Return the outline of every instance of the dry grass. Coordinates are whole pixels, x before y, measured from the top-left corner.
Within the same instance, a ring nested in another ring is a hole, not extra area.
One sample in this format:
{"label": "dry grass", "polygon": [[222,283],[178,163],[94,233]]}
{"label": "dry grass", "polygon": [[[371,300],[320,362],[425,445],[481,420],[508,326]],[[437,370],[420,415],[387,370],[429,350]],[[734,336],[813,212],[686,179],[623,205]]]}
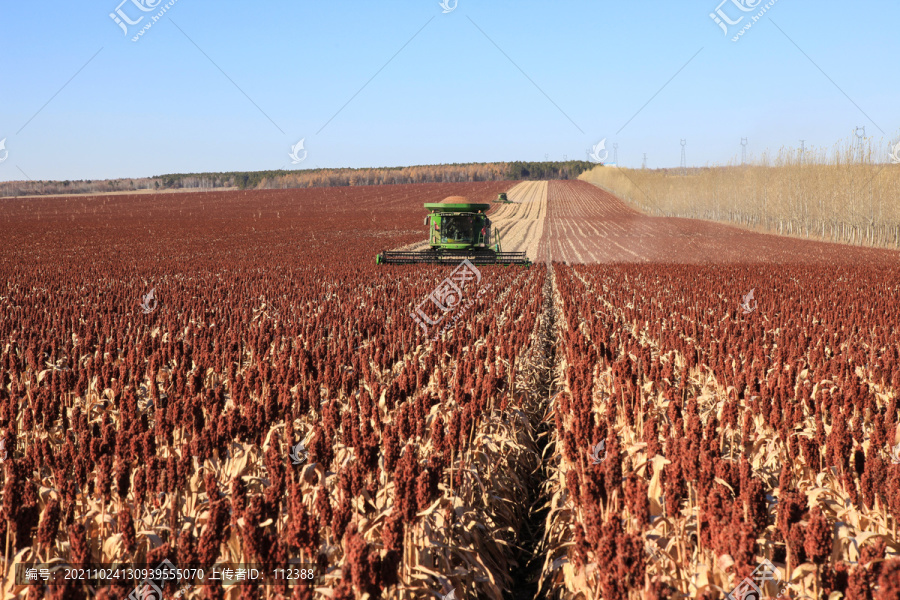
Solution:
{"label": "dry grass", "polygon": [[597,167],[579,177],[618,196],[634,207],[652,215],[697,218],[733,223],[780,234],[853,244],[895,248],[900,246],[900,165],[891,164],[887,142],[874,143],[871,139],[862,146],[849,142],[838,144],[832,149],[806,149],[802,156],[797,148],[783,148],[773,155],[767,154],[747,165],[730,165],[706,168],[656,170]]}

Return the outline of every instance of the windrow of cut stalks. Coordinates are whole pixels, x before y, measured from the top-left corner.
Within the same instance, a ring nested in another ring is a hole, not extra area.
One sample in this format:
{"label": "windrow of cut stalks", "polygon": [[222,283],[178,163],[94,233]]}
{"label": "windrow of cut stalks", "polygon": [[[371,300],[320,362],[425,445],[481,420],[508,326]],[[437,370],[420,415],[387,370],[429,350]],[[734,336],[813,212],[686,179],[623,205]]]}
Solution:
{"label": "windrow of cut stalks", "polygon": [[[565,389],[553,400],[554,452],[547,492],[551,502],[543,548],[546,553],[542,586],[551,598],[722,598],[749,577],[765,558],[780,571],[775,581],[759,582],[763,597],[801,598],[894,599],[900,594],[900,409],[900,334],[893,317],[899,304],[897,272],[871,267],[743,267],[556,265],[558,324]],[[754,288],[758,303],[741,310],[742,296]]]}
{"label": "windrow of cut stalks", "polygon": [[[376,222],[354,213],[332,218],[366,193],[322,190],[257,194],[253,202],[225,197],[211,220],[188,198],[168,198],[130,205],[136,215],[106,214],[110,206],[96,200],[100,215],[119,226],[98,226],[85,201],[53,202],[47,219],[21,217],[23,236],[33,235],[40,244],[11,244],[0,257],[10,276],[0,296],[0,426],[3,448],[0,538],[5,544],[4,586],[7,597],[126,598],[134,587],[123,583],[98,589],[73,580],[63,586],[15,585],[12,576],[16,564],[59,560],[84,565],[174,562],[175,566],[252,563],[271,571],[294,559],[313,565],[320,577],[314,586],[192,585],[181,595],[190,598],[424,598],[450,593],[496,598],[509,586],[527,468],[536,460],[525,398],[546,269],[481,268],[482,286],[491,285],[440,339],[428,343],[410,314],[452,269],[416,266],[376,269],[371,253],[378,236],[397,225],[403,202],[419,207],[423,198],[399,185]],[[300,207],[312,222],[299,231],[281,216]],[[160,303],[147,315],[137,305],[152,286]],[[139,236],[142,227],[167,225],[158,238]],[[316,240],[313,250],[296,248],[300,239]],[[448,186],[433,186],[436,199],[448,195]],[[97,253],[94,261],[83,261],[88,245]],[[463,193],[490,191],[467,183]],[[302,441],[300,465],[290,458]],[[167,598],[177,593],[171,583],[163,588]],[[307,266],[291,264],[299,252]]]}

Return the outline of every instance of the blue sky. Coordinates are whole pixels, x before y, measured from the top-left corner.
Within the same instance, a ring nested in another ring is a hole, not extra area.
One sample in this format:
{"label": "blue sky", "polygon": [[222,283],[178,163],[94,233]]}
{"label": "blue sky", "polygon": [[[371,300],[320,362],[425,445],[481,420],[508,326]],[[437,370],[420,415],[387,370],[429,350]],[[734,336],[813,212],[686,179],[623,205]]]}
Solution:
{"label": "blue sky", "polygon": [[[900,4],[884,0],[855,4],[833,1],[778,0],[736,43],[730,37],[766,4],[766,0],[745,13],[729,0],[719,8],[730,20],[745,17],[726,34],[709,18],[720,0],[661,2],[459,0],[454,11],[444,14],[438,0],[346,2],[307,0],[263,3],[179,0],[134,43],[131,38],[166,2],[142,0],[155,9],[144,13],[128,0],[119,9],[132,20],[145,16],[125,34],[110,17],[121,0],[33,3],[8,0],[0,4],[0,35],[4,49],[0,72],[0,133],[9,154],[0,165],[0,180],[43,179],[90,179],[151,176],[165,173],[327,167],[355,167],[462,162],[585,158],[585,150],[605,137],[608,150],[617,142],[619,165],[639,167],[646,151],[648,167],[678,166],[683,137],[689,165],[717,164],[740,158],[740,138],[747,137],[750,155],[791,145],[830,147],[864,125],[867,135],[887,142],[900,134],[900,85],[898,79]],[[308,157],[294,166],[287,153],[302,137]]]}

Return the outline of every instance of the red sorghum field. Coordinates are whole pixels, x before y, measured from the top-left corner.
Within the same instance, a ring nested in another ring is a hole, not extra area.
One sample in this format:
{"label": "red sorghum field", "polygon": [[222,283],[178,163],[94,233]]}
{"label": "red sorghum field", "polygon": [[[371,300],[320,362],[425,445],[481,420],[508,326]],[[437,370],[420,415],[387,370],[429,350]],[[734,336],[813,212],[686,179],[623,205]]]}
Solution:
{"label": "red sorghum field", "polygon": [[778,575],[758,586],[763,598],[900,599],[900,329],[898,253],[789,240],[696,221],[645,217],[585,182],[550,182],[538,264],[528,269],[484,266],[466,286],[448,330],[424,333],[411,314],[456,270],[428,265],[375,267],[374,253],[421,239],[422,204],[458,194],[482,202],[511,187],[510,181],[161,195],[12,199],[0,201],[0,273],[0,424],[5,596],[24,598],[128,598],[140,581],[21,582],[15,564],[48,568],[147,565],[255,566],[270,571],[294,564],[315,571],[315,579],[231,585],[219,581],[159,582],[165,597],[210,598],[492,598],[725,598],[767,559]]}

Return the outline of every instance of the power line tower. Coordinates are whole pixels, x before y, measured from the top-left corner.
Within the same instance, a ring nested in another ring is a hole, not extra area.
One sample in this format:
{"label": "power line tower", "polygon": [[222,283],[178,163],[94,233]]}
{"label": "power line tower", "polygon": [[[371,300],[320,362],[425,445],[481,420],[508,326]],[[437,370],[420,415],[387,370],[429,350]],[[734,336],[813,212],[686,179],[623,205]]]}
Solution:
{"label": "power line tower", "polygon": [[859,159],[861,163],[863,160],[863,141],[865,138],[865,126],[860,127],[856,127],[855,134],[858,140],[859,148]]}
{"label": "power line tower", "polygon": [[681,149],[681,172],[683,176],[686,172],[686,139],[680,139]]}
{"label": "power line tower", "polygon": [[741,140],[742,151],[741,152],[741,163],[742,165],[746,164],[746,150],[748,143],[748,139],[742,137]]}
{"label": "power line tower", "polygon": [[643,156],[642,169],[646,169],[647,167],[647,154],[643,152]]}
{"label": "power line tower", "polygon": [[618,165],[618,157],[617,155],[618,143],[614,143],[613,146],[614,153],[613,162],[614,164]]}
{"label": "power line tower", "polygon": [[800,164],[802,165],[804,160],[805,148],[805,140],[800,140],[801,144],[800,155]]}

